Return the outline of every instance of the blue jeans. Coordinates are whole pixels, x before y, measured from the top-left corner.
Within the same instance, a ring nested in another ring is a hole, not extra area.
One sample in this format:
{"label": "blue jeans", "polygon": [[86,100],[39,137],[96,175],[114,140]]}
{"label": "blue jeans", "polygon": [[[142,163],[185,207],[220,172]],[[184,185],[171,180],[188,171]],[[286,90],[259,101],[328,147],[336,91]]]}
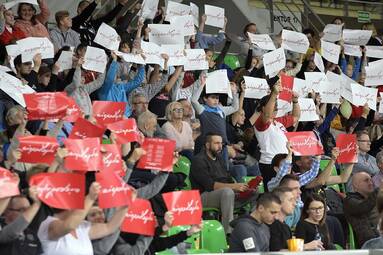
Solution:
{"label": "blue jeans", "polygon": [[229,165],[229,170],[232,177],[238,182],[243,182],[243,177],[246,177],[247,175],[247,170],[246,166],[241,164],[239,165],[235,165],[230,162]]}

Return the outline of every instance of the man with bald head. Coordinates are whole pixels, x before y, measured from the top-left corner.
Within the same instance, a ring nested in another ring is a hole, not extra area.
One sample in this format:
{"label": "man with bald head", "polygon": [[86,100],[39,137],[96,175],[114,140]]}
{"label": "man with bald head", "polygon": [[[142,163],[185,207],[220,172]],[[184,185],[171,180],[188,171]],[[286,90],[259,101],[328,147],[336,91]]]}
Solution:
{"label": "man with bald head", "polygon": [[348,193],[344,201],[344,211],[347,221],[351,224],[356,236],[356,245],[359,249],[366,241],[379,236],[379,231],[377,230],[377,226],[379,219],[379,214],[376,207],[377,196],[379,189],[375,189],[370,174],[366,172],[357,172],[352,177],[352,184],[353,192]]}

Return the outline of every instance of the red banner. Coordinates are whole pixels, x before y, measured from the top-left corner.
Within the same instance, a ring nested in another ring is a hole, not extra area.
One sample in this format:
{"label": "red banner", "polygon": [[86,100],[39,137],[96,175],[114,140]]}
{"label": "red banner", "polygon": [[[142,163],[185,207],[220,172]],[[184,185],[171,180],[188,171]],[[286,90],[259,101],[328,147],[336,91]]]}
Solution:
{"label": "red banner", "polygon": [[67,139],[63,142],[68,151],[68,154],[64,161],[64,167],[70,170],[87,171],[94,171],[102,169],[102,156],[100,151],[101,147],[100,143],[100,139],[96,138],[87,138],[83,139]]}
{"label": "red banner", "polygon": [[306,131],[302,132],[290,132],[286,133],[286,136],[292,147],[295,156],[305,156],[322,155],[323,153],[323,147],[321,143],[318,139],[314,132],[310,131]]}
{"label": "red banner", "polygon": [[202,215],[202,206],[200,194],[198,190],[191,190],[189,191],[178,191],[166,193],[162,194],[165,203],[168,210],[169,211],[173,212],[174,219],[172,225],[174,226],[185,225],[200,224]]}
{"label": "red banner", "polygon": [[121,145],[115,144],[106,144],[101,146],[104,148],[103,157],[104,168],[100,171],[103,171],[111,173],[116,172],[119,176],[123,177],[125,175],[125,171],[123,169],[123,163],[121,153]]}
{"label": "red banner", "polygon": [[279,94],[279,99],[286,101],[291,102],[292,100],[293,91],[294,77],[282,74],[281,77],[281,83],[282,89],[280,93]]}
{"label": "red banner", "polygon": [[27,163],[42,163],[51,164],[54,160],[56,152],[59,146],[58,142],[57,142],[56,138],[52,137],[44,136],[25,136],[23,137],[19,137],[19,147],[21,154],[21,158],[17,161]]}
{"label": "red banner", "polygon": [[28,120],[35,120],[58,119],[62,118],[66,116],[68,101],[68,96],[63,92],[55,92],[53,93],[49,92],[42,92],[44,93],[23,94],[23,95],[28,113]]}
{"label": "red banner", "polygon": [[115,134],[117,139],[117,142],[121,144],[125,144],[131,142],[140,141],[140,136],[139,131],[137,127],[135,119],[131,118],[123,120],[110,124],[107,125],[107,128]]}
{"label": "red banner", "polygon": [[87,120],[86,120],[82,118],[78,118],[74,125],[72,130],[69,136],[70,139],[74,139],[95,138],[99,138],[101,139],[106,129],[106,128],[100,125],[96,125]]}
{"label": "red banner", "polygon": [[157,170],[161,171],[170,172],[173,170],[173,154],[175,150],[176,142],[172,140],[153,138],[145,138],[145,139],[141,147],[146,151],[146,155],[141,157],[136,168]]}
{"label": "red banner", "polygon": [[340,152],[339,157],[338,155],[337,162],[340,163],[357,163],[358,161],[357,146],[357,140],[356,135],[350,134],[339,134],[336,141],[336,147],[338,147]]}
{"label": "red banner", "polygon": [[101,172],[96,174],[96,181],[101,185],[101,189],[98,197],[99,207],[102,208],[111,208],[118,207],[126,205],[131,205],[132,201],[133,188],[124,182],[122,178],[116,173]]}
{"label": "red banner", "polygon": [[18,186],[19,182],[19,178],[14,174],[8,170],[0,167],[0,198],[3,198],[15,196],[20,194],[19,188]]}
{"label": "red banner", "polygon": [[129,207],[124,220],[121,227],[121,231],[125,232],[138,234],[148,236],[154,236],[155,231],[156,219],[150,203],[148,200],[142,199],[136,199]]}
{"label": "red banner", "polygon": [[63,209],[84,209],[85,189],[85,175],[70,173],[41,173],[32,176],[29,182],[29,186],[37,186],[38,195],[41,201],[42,201],[49,206],[56,208]]}
{"label": "red banner", "polygon": [[92,108],[93,112],[93,116],[97,121],[98,124],[102,124],[104,125],[116,122],[122,120],[125,112],[126,104],[125,102],[121,102],[101,101],[94,101],[93,104]]}
{"label": "red banner", "polygon": [[67,107],[66,116],[64,119],[65,121],[74,123],[75,121],[76,123],[77,119],[83,116],[83,113],[79,106],[78,106],[73,98],[69,98]]}

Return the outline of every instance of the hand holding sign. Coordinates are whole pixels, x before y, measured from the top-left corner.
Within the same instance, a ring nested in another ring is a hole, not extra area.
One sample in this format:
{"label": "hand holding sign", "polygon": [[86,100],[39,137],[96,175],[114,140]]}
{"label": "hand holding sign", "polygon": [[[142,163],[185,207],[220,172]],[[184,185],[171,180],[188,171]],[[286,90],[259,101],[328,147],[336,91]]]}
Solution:
{"label": "hand holding sign", "polygon": [[339,155],[337,158],[337,162],[340,163],[357,163],[358,161],[357,148],[357,140],[356,135],[352,134],[339,134],[336,141],[336,145],[339,149]]}
{"label": "hand holding sign", "polygon": [[0,167],[0,199],[8,197],[16,196],[20,194],[19,188],[18,187],[19,183],[19,179],[18,175],[11,172],[7,169],[3,168]]}
{"label": "hand holding sign", "polygon": [[308,156],[319,155],[323,154],[323,147],[314,132],[310,131],[305,131],[303,132],[290,132],[286,133],[286,136],[294,152],[294,155],[299,156]]}
{"label": "hand holding sign", "polygon": [[128,208],[126,215],[125,213],[125,218],[122,224],[121,229],[122,232],[134,233],[136,234],[148,236],[154,236],[155,231],[156,219],[153,210],[149,201],[142,199],[136,199]]}

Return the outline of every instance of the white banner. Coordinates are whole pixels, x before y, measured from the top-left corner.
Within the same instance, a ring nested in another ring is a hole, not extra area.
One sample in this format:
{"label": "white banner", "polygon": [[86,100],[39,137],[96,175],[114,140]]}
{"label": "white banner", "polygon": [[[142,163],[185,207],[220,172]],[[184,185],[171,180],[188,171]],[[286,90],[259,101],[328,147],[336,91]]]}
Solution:
{"label": "white banner", "polygon": [[370,109],[376,111],[376,106],[378,89],[365,87],[356,83],[352,83],[351,85],[352,93],[352,103],[357,106],[362,106],[366,104],[367,103]]}
{"label": "white banner", "polygon": [[149,37],[149,42],[151,42],[159,45],[166,44],[184,44],[184,39],[183,34],[181,31],[180,27],[175,26],[166,24],[149,24],[148,26],[151,31],[150,30]]}
{"label": "white banner", "polygon": [[185,65],[186,61],[186,58],[184,54],[184,45],[180,44],[181,45],[162,45],[161,47],[161,51],[169,56],[168,65],[169,66],[181,66]]}
{"label": "white banner", "polygon": [[191,12],[192,14],[195,26],[199,27],[199,7],[195,4],[191,2],[190,3]]}
{"label": "white banner", "polygon": [[341,48],[340,46],[333,43],[327,42],[323,40],[321,40],[321,47],[322,53],[321,55],[327,60],[335,64],[338,64]]}
{"label": "white banner", "polygon": [[143,50],[143,54],[144,54],[146,58],[145,61],[146,64],[157,64],[161,66],[163,69],[164,65],[164,60],[161,56],[161,47],[154,43],[142,41],[141,44],[141,49]]}
{"label": "white banner", "polygon": [[159,0],[144,0],[142,4],[141,11],[140,9],[139,16],[140,16],[145,19],[154,19],[158,9]]}
{"label": "white banner", "polygon": [[0,71],[3,72],[12,72],[12,68],[11,70],[10,68],[6,66],[0,65]]}
{"label": "white banner", "polygon": [[214,27],[223,28],[224,26],[225,10],[226,9],[218,7],[204,4],[206,5],[204,6],[205,10],[205,14],[207,17],[206,21],[206,25],[209,25]]}
{"label": "white banner", "polygon": [[269,94],[270,90],[270,88],[266,80],[261,78],[256,78],[248,76],[244,76],[243,78],[244,78],[246,86],[245,94],[245,98],[249,98],[260,99],[265,96]]}
{"label": "white banner", "polygon": [[345,44],[360,45],[366,45],[371,37],[372,33],[372,31],[370,30],[360,30],[344,29],[343,32],[343,39]]}
{"label": "white banner", "polygon": [[37,1],[38,0],[14,0],[16,1],[12,1],[3,3],[1,4],[4,5],[5,9],[8,10],[14,6],[19,4],[20,3],[28,3],[34,5],[39,5]]}
{"label": "white banner", "polygon": [[340,104],[341,92],[341,84],[342,83],[338,82],[323,81],[320,83],[319,92],[321,96],[321,101],[322,103],[335,104]]}
{"label": "white banner", "polygon": [[176,16],[172,17],[170,21],[171,25],[175,26],[176,27],[180,30],[182,31],[183,36],[190,36],[196,34],[196,31],[194,25],[194,19],[192,15],[187,15],[183,16]]}
{"label": "white banner", "polygon": [[312,90],[311,83],[305,80],[297,78],[294,78],[294,80],[293,91],[297,93],[299,96],[300,97],[307,97],[310,92],[312,92]]}
{"label": "white banner", "polygon": [[167,4],[166,12],[165,21],[171,21],[172,18],[176,16],[182,16],[189,15],[191,12],[191,7],[188,5],[183,4],[171,1],[168,1]]}
{"label": "white banner", "polygon": [[255,34],[247,32],[248,36],[252,44],[254,44],[258,46],[259,48],[267,50],[275,50],[276,48],[271,38],[268,34]]}
{"label": "white banner", "polygon": [[319,86],[320,82],[327,80],[327,78],[325,74],[321,72],[305,72],[305,80],[309,83],[311,87],[315,92],[319,92]]}
{"label": "white banner", "polygon": [[291,112],[293,107],[291,103],[283,100],[277,99],[277,112],[276,117],[282,117],[286,115],[290,112]]}
{"label": "white banner", "polygon": [[317,113],[315,104],[313,99],[309,98],[298,98],[298,103],[300,107],[301,113],[300,117],[299,122],[314,121],[320,120],[319,119],[319,117]]}
{"label": "white banner", "polygon": [[82,66],[84,69],[101,73],[104,73],[105,71],[108,60],[107,56],[104,50],[99,48],[88,46],[87,47],[86,52],[84,58],[84,63]]}
{"label": "white banner", "polygon": [[73,52],[71,51],[62,51],[59,58],[58,59],[56,63],[59,65],[59,72],[63,72],[62,71],[71,69],[73,65]]}
{"label": "white banner", "polygon": [[275,50],[270,52],[263,55],[263,62],[266,76],[267,75],[275,74],[284,68],[286,64],[286,59],[285,55],[284,50],[283,48],[279,48]]}
{"label": "white banner", "polygon": [[23,63],[27,62],[31,62],[36,54],[40,53],[42,57],[42,59],[50,59],[54,57],[54,47],[53,45],[48,38],[32,37],[27,37],[29,38],[22,39],[16,42],[19,46],[22,53],[22,61]]}
{"label": "white banner", "polygon": [[141,55],[141,54],[126,53],[120,52],[116,51],[118,52],[115,52],[117,56],[123,57],[121,58],[126,62],[130,63],[134,63],[138,64],[145,65],[145,61]]}
{"label": "white banner", "polygon": [[364,85],[367,86],[374,86],[383,85],[383,69],[381,65],[379,65],[373,64],[375,65],[367,66],[365,68],[366,75]]}
{"label": "white banner", "polygon": [[325,69],[322,57],[319,53],[315,52],[314,57],[314,62],[317,67],[321,72],[325,72]]}
{"label": "white banner", "polygon": [[350,102],[354,101],[353,100],[353,98],[351,84],[355,83],[355,81],[354,81],[346,75],[342,73],[341,76],[342,79],[341,84],[342,87],[341,92],[341,96]]}
{"label": "white banner", "polygon": [[352,56],[361,57],[362,55],[361,49],[359,45],[354,45],[344,44],[344,54],[347,55]]}
{"label": "white banner", "polygon": [[120,37],[114,28],[104,23],[102,23],[97,32],[94,42],[112,51],[117,51],[119,48],[120,41]]}
{"label": "white banner", "polygon": [[342,37],[342,31],[343,25],[329,24],[327,24],[324,29],[323,31],[324,35],[323,35],[322,39],[329,42],[333,42],[340,41]]}
{"label": "white banner", "polygon": [[209,69],[208,62],[206,59],[206,55],[204,50],[202,49],[186,49],[185,52],[187,61],[186,62],[184,66],[184,70],[186,71],[203,70],[207,70]]}
{"label": "white banner", "polygon": [[230,86],[230,82],[227,76],[227,71],[226,69],[222,69],[209,73],[208,73],[206,81],[206,94],[211,94],[215,93],[222,94],[228,94],[229,96],[231,90]]}
{"label": "white banner", "polygon": [[9,74],[4,72],[0,72],[0,89],[10,96],[13,99],[19,104],[23,107],[26,107],[25,100],[24,102],[23,94],[26,94],[35,93],[35,92],[31,87],[27,85],[23,85],[22,81],[13,76]]}
{"label": "white banner", "polygon": [[293,31],[287,30],[283,30],[282,33],[282,43],[281,47],[288,50],[304,54],[306,53],[308,48],[309,48],[309,42],[307,37],[305,34]]}
{"label": "white banner", "polygon": [[382,59],[383,57],[383,46],[365,46],[366,48],[366,55],[367,57],[378,58]]}

